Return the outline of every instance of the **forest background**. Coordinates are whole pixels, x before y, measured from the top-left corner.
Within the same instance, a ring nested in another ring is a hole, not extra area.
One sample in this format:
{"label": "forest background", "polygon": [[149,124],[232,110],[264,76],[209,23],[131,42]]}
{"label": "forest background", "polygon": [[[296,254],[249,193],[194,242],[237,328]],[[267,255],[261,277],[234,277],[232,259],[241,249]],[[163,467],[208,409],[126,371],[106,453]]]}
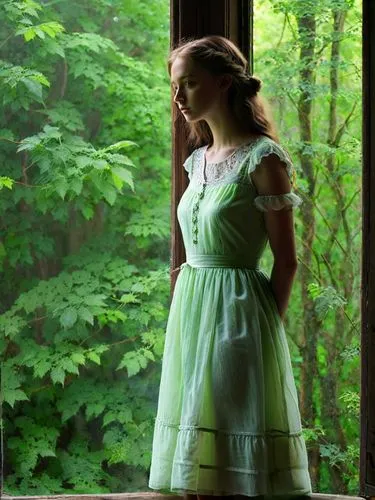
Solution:
{"label": "forest background", "polygon": [[[84,0],[78,3],[59,0],[3,0],[0,22],[0,92],[2,107],[0,118],[0,330],[2,427],[4,443],[4,492],[10,495],[38,495],[149,491],[147,486],[166,323],[170,301],[171,88],[165,62],[169,51],[169,2],[165,0]],[[297,171],[297,192],[305,202],[294,212],[299,265],[285,323],[297,386],[314,492],[357,495],[359,490],[360,275],[361,233],[361,4],[359,0],[254,0],[254,73],[263,80],[262,93],[268,100],[280,134],[280,140],[290,153]],[[263,268],[270,273],[272,260],[269,248],[263,258]]]}

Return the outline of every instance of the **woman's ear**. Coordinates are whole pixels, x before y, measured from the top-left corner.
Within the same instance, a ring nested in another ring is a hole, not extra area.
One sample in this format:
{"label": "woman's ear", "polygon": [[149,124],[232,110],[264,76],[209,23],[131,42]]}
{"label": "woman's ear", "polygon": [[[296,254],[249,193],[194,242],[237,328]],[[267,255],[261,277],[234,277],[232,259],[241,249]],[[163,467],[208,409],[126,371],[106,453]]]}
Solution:
{"label": "woman's ear", "polygon": [[225,73],[225,74],[219,76],[219,88],[221,91],[225,91],[229,89],[232,83],[233,79],[233,77],[229,74]]}

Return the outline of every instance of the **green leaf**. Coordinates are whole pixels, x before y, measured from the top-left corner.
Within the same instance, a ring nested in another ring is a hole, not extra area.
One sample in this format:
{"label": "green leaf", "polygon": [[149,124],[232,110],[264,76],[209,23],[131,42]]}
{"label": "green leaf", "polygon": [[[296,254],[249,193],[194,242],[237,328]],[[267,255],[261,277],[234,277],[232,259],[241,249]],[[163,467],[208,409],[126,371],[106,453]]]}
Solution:
{"label": "green leaf", "polygon": [[78,167],[80,168],[84,168],[88,165],[92,164],[93,160],[91,157],[87,156],[77,156],[75,160]]}
{"label": "green leaf", "polygon": [[92,326],[94,323],[94,319],[93,315],[90,311],[89,309],[81,307],[78,311],[78,314],[81,319],[91,324]]}
{"label": "green leaf", "polygon": [[23,24],[27,26],[32,25],[32,23],[33,23],[31,19],[27,18],[23,18],[18,21],[21,24]]}
{"label": "green leaf", "polygon": [[86,220],[91,220],[94,214],[94,210],[92,206],[93,205],[85,204],[81,209],[81,211]]}
{"label": "green leaf", "polygon": [[0,176],[0,190],[4,187],[9,188],[7,189],[12,189],[13,187],[14,181],[15,183],[14,179],[10,178],[11,177]]}
{"label": "green leaf", "polygon": [[50,375],[53,382],[56,386],[57,383],[62,383],[60,384],[64,385],[65,377],[65,371],[60,367],[56,367],[51,370],[51,374]]}
{"label": "green leaf", "polygon": [[63,313],[60,317],[60,321],[61,325],[65,328],[70,328],[76,323],[78,315],[76,309],[69,307]]}
{"label": "green leaf", "polygon": [[131,187],[134,192],[134,185],[132,173],[128,170],[122,167],[112,167],[112,174],[114,174],[131,186]]}
{"label": "green leaf", "polygon": [[75,352],[71,354],[70,358],[77,364],[79,364],[84,365],[86,361],[85,357],[82,353],[78,352]]}
{"label": "green leaf", "polygon": [[113,183],[117,190],[121,190],[124,183],[124,181],[117,176],[112,172]]}
{"label": "green leaf", "polygon": [[72,359],[66,358],[65,358],[61,361],[60,365],[66,372],[73,373],[79,375],[79,371],[77,366],[78,365],[74,363]]}
{"label": "green leaf", "polygon": [[117,412],[113,411],[109,411],[103,416],[103,420],[102,427],[104,427],[108,425],[110,423],[114,421],[117,421]]}
{"label": "green leaf", "polygon": [[86,406],[86,410],[85,415],[88,421],[89,420],[93,417],[96,417],[100,415],[106,409],[106,405],[103,401],[99,400],[101,401],[96,401],[92,403],[87,403]]}
{"label": "green leaf", "polygon": [[45,34],[44,30],[40,29],[41,28],[36,27],[36,33],[39,38],[43,39],[45,38]]}
{"label": "green leaf", "polygon": [[123,357],[119,365],[116,370],[122,369],[120,368],[126,367],[128,371],[128,377],[136,375],[141,369],[146,367],[148,363],[146,358],[150,358],[150,354],[146,357],[142,354],[142,350],[138,351],[139,352],[131,351],[126,353]]}
{"label": "green leaf", "polygon": [[120,297],[120,301],[124,303],[124,304],[131,303],[139,303],[141,302],[137,297],[135,294],[131,293],[126,293],[128,294],[124,294]]}
{"label": "green leaf", "polygon": [[121,149],[127,149],[133,146],[139,147],[140,146],[136,143],[132,141],[128,140],[123,140],[109,146],[101,150],[104,152],[113,151],[117,151]]}
{"label": "green leaf", "polygon": [[77,177],[77,178],[72,179],[72,180],[70,183],[70,187],[78,196],[82,191],[83,183],[82,179]]}
{"label": "green leaf", "polygon": [[89,305],[90,306],[106,306],[105,302],[103,301],[107,298],[106,295],[100,294],[96,295],[88,295],[84,300],[85,304]]}
{"label": "green leaf", "polygon": [[27,137],[21,141],[20,147],[19,145],[16,152],[20,152],[24,150],[32,150],[37,147],[41,143],[41,139],[37,136],[30,136],[32,137]]}
{"label": "green leaf", "polygon": [[36,34],[36,30],[32,27],[30,27],[30,28],[22,30],[18,30],[15,35],[22,34],[23,31],[25,41],[27,42],[35,38]]}
{"label": "green leaf", "polygon": [[133,359],[129,359],[124,362],[124,365],[122,362],[120,365],[117,369],[121,368],[123,365],[126,366],[129,378],[137,374],[138,374],[141,369],[141,367],[138,360],[134,358]]}
{"label": "green leaf", "polygon": [[102,187],[102,192],[103,196],[105,199],[109,204],[109,205],[113,206],[117,197],[117,192],[114,188],[114,187],[107,184],[104,184]]}
{"label": "green leaf", "polygon": [[91,360],[97,364],[100,365],[101,363],[100,357],[97,353],[93,351],[89,351],[87,354],[87,358]]}
{"label": "green leaf", "polygon": [[41,378],[49,371],[51,367],[51,363],[48,361],[44,359],[38,361],[36,365],[34,365],[34,376],[37,377]]}
{"label": "green leaf", "polygon": [[155,358],[153,352],[149,350],[145,349],[143,351],[144,356],[153,361],[155,361]]}
{"label": "green leaf", "polygon": [[65,178],[59,178],[59,179],[55,187],[56,191],[60,196],[63,200],[65,197],[66,193],[68,189],[68,184]]}
{"label": "green leaf", "polygon": [[43,126],[44,136],[43,138],[50,139],[59,139],[62,137],[62,133],[60,132],[59,127],[52,126],[48,125]]}
{"label": "green leaf", "polygon": [[16,390],[11,390],[3,392],[3,401],[7,403],[14,408],[14,406],[15,402],[20,401],[25,401],[25,400],[29,401],[29,399],[25,392],[20,389],[14,389]]}
{"label": "green leaf", "polygon": [[42,92],[42,85],[38,82],[32,79],[28,78],[24,78],[20,81],[22,81],[31,94],[35,97],[37,101],[41,102],[43,101]]}
{"label": "green leaf", "polygon": [[95,159],[97,160],[92,160],[92,164],[94,167],[95,168],[101,170],[108,168],[109,166],[108,162],[102,159]]}

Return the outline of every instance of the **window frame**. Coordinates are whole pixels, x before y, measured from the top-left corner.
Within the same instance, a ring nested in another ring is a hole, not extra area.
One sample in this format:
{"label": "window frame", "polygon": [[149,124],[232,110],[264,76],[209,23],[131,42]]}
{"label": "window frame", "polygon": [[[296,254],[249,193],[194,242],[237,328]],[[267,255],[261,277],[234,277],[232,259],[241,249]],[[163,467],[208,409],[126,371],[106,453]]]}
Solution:
{"label": "window frame", "polygon": [[370,363],[375,357],[375,306],[371,298],[375,297],[375,209],[371,202],[375,197],[375,33],[375,2],[371,0],[363,0],[362,7],[362,72],[363,81],[362,88],[363,92],[362,101],[362,223],[361,316],[361,360],[360,427],[361,436],[360,445],[360,496],[375,497],[375,363]]}

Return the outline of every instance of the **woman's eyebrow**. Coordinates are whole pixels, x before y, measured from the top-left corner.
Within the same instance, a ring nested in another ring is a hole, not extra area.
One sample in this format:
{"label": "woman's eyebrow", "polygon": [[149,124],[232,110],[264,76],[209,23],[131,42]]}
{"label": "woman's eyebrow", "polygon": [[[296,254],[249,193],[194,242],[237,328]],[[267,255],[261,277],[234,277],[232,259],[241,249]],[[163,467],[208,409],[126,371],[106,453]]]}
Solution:
{"label": "woman's eyebrow", "polygon": [[[193,76],[193,74],[185,74],[187,75],[182,75],[180,79],[181,80],[188,77]],[[173,81],[171,81],[171,83],[176,83]]]}

